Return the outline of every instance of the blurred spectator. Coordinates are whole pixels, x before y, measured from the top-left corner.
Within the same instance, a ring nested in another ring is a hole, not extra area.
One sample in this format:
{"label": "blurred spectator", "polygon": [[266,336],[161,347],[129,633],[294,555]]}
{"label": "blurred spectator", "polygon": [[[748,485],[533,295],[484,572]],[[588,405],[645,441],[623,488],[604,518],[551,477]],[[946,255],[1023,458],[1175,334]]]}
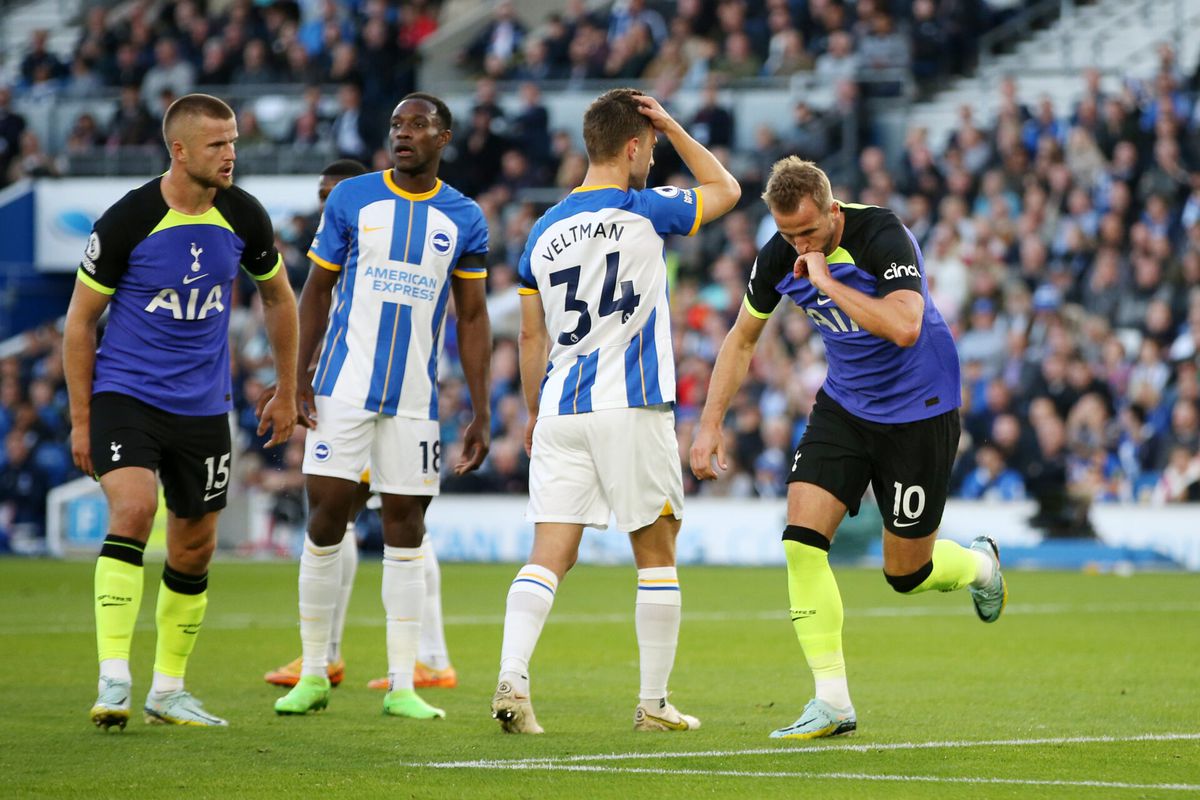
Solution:
{"label": "blurred spectator", "polygon": [[154,45],[155,63],[143,76],[141,88],[143,102],[161,116],[167,109],[156,107],[162,90],[169,89],[178,97],[190,92],[195,83],[195,69],[192,64],[180,59],[176,42],[169,38],[162,38]]}
{"label": "blurred spectator", "polygon": [[6,460],[0,471],[0,550],[8,549],[29,553],[41,551],[45,530],[46,498],[51,485],[48,475],[34,462],[29,433],[19,430],[12,430],[4,438]]}
{"label": "blurred spectator", "polygon": [[992,445],[984,445],[975,451],[976,468],[967,475],[960,493],[964,499],[998,501],[1016,501],[1025,499],[1025,490],[1024,483],[1019,473],[1006,466],[1000,452]]}
{"label": "blurred spectator", "polygon": [[20,63],[19,71],[23,84],[28,85],[34,83],[36,77],[40,72],[45,78],[56,79],[63,77],[66,71],[61,61],[52,53],[47,50],[49,31],[45,29],[36,29],[31,32],[28,50]]}
{"label": "blurred spectator", "polygon": [[362,109],[362,96],[360,87],[356,83],[348,82],[339,86],[338,97],[339,111],[331,125],[331,137],[338,157],[355,159],[361,162],[370,162],[375,149],[373,143],[382,140],[383,131],[372,129]]}
{"label": "blurred spectator", "polygon": [[242,51],[241,64],[232,71],[232,82],[242,85],[269,84],[276,82],[280,77],[269,59],[269,53],[263,40],[255,39],[247,43]]}
{"label": "blurred spectator", "polygon": [[492,19],[484,29],[472,40],[460,55],[460,63],[468,65],[475,71],[494,76],[504,74],[510,68],[521,48],[527,29],[517,16],[514,2],[510,0],[498,0],[494,6]]}
{"label": "blurred spectator", "polygon": [[158,121],[153,117],[141,98],[139,87],[135,84],[129,84],[121,87],[118,107],[110,122],[109,146],[141,146],[151,144],[158,140],[160,134]]}
{"label": "blurred spectator", "polygon": [[23,116],[15,112],[12,108],[12,96],[11,89],[0,83],[0,186],[7,185],[10,166],[19,149],[22,134],[26,127],[26,122]]}
{"label": "blurred spectator", "polygon": [[717,80],[710,78],[703,91],[701,102],[689,125],[688,130],[693,137],[707,148],[732,146],[734,134],[734,120],[731,111],[720,104]]}
{"label": "blurred spectator", "polygon": [[17,153],[10,163],[7,177],[9,183],[26,178],[35,178],[56,177],[59,173],[59,169],[54,159],[42,149],[39,137],[31,130],[24,130],[21,135]]}

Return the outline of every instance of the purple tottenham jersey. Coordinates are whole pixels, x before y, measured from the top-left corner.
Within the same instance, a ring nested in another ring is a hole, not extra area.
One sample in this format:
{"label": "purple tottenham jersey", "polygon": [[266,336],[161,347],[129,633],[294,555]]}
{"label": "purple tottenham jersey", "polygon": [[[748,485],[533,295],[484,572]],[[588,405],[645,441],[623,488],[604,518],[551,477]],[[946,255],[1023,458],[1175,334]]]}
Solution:
{"label": "purple tottenham jersey", "polygon": [[77,274],[80,281],[96,291],[111,296],[108,321],[97,354],[92,393],[110,391],[126,394],[170,413],[191,416],[207,416],[225,413],[231,408],[231,380],[228,336],[230,295],[239,264],[258,282],[271,278],[282,265],[268,214],[252,196],[236,187],[216,192],[212,209],[194,217],[170,209],[161,195],[160,177],[130,192],[105,212],[95,224]]}
{"label": "purple tottenham jersey", "polygon": [[892,211],[881,207],[841,204],[845,225],[839,247],[826,258],[833,278],[870,296],[881,297],[902,288],[919,292],[924,298],[924,314],[920,336],[914,345],[906,349],[863,329],[806,279],[795,278],[792,271],[798,253],[778,233],[761,249],[751,275],[745,305],[749,312],[765,320],[785,295],[807,314],[825,344],[828,371],[823,390],[852,415],[877,423],[905,423],[934,417],[961,406],[960,366],[952,334],[929,295],[922,254],[914,238]]}

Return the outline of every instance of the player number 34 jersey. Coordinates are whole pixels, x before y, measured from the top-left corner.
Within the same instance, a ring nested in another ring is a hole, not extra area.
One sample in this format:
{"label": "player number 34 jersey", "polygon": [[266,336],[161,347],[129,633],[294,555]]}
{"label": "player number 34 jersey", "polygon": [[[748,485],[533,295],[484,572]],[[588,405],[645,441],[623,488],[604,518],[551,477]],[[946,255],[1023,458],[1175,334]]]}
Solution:
{"label": "player number 34 jersey", "polygon": [[549,363],[541,394],[539,416],[580,413],[604,409],[656,405],[675,401],[675,378],[663,237],[672,234],[693,235],[700,225],[702,197],[698,191],[670,187],[626,191],[614,186],[579,188],[544,215],[532,229],[518,268],[521,294],[540,293],[550,340]]}

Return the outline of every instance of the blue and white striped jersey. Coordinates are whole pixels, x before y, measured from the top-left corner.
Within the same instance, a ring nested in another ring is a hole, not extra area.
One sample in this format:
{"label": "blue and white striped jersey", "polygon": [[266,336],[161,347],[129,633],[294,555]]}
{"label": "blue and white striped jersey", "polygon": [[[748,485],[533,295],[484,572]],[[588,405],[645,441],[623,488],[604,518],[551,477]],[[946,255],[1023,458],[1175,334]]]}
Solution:
{"label": "blue and white striped jersey", "polygon": [[626,191],[614,186],[580,187],[551,209],[534,225],[518,268],[521,294],[540,293],[551,344],[547,374],[542,386],[539,416],[579,413],[611,408],[636,407],[675,402],[675,377],[663,237],[672,234],[693,235],[699,227],[703,204],[699,191],[670,187]]}
{"label": "blue and white striped jersey", "polygon": [[461,256],[487,253],[489,230],[479,205],[439,180],[430,192],[415,195],[397,187],[389,170],[342,180],[331,192],[308,256],[320,266],[340,273],[331,306],[329,323],[314,379],[314,391],[381,414],[419,419],[438,419],[437,362],[441,349],[451,275],[466,278],[486,278],[483,268],[464,269],[456,267]]}

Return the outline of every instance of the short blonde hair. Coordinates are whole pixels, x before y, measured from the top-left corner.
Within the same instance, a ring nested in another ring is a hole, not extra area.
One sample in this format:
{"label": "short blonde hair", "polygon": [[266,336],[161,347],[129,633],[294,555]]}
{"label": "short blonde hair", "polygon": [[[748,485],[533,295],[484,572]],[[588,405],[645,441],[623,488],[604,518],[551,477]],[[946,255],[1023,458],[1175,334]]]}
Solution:
{"label": "short blonde hair", "polygon": [[773,166],[762,198],[771,210],[786,213],[795,211],[805,197],[811,198],[814,204],[823,212],[832,205],[832,189],[827,175],[813,162],[804,160],[796,156],[788,156],[776,162]]}

